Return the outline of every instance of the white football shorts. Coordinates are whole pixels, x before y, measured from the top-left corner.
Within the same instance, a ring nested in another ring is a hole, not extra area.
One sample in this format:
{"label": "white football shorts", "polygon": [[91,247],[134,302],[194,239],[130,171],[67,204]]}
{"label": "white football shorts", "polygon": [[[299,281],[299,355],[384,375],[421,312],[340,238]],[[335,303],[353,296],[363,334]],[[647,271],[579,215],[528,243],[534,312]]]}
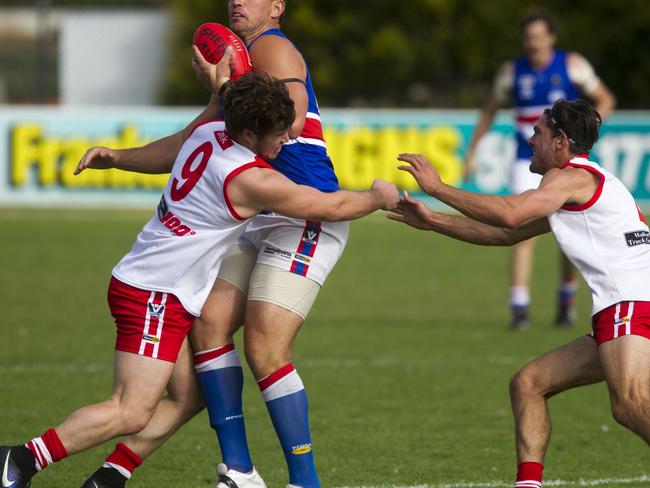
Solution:
{"label": "white football shorts", "polygon": [[542,176],[530,171],[530,160],[524,159],[518,159],[511,166],[509,191],[513,195],[519,194],[525,191],[538,188],[542,178]]}
{"label": "white football shorts", "polygon": [[271,302],[292,311],[305,318],[311,308],[320,288],[342,254],[347,241],[349,230],[349,222],[316,222],[290,218],[272,213],[264,213],[254,217],[239,240],[229,251],[222,261],[218,277],[230,283],[247,294],[249,300],[255,300]]}

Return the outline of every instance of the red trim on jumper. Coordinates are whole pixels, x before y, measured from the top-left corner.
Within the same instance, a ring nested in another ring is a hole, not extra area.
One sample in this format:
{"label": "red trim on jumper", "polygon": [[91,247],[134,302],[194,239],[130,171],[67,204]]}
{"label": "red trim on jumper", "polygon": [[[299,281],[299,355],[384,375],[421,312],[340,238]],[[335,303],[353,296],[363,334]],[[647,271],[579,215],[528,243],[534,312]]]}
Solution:
{"label": "red trim on jumper", "polygon": [[597,188],[591,198],[585,203],[578,205],[574,205],[566,204],[561,207],[561,209],[569,211],[583,211],[588,209],[594,205],[600,197],[602,193],[605,181],[605,176],[595,168],[587,165],[584,165],[568,162],[559,167],[561,168],[574,167],[586,170],[599,177],[600,181]]}
{"label": "red trim on jumper", "polygon": [[123,443],[118,443],[116,446],[114,451],[106,458],[106,462],[119,466],[131,473],[143,463],[142,459],[127,446]]}
{"label": "red trim on jumper", "polygon": [[324,140],[321,122],[320,120],[311,118],[306,118],[305,123],[299,137],[308,138],[313,138],[321,140]]}
{"label": "red trim on jumper", "polygon": [[223,196],[228,209],[232,217],[237,220],[242,221],[246,220],[246,218],[240,216],[233,207],[227,193],[227,187],[232,179],[241,173],[253,167],[259,167],[273,169],[271,165],[262,159],[256,156],[254,161],[238,167],[226,176],[223,185]]}
{"label": "red trim on jumper", "polygon": [[191,131],[187,137],[188,140],[198,128],[209,123],[218,122],[223,122],[223,120],[216,119],[212,119],[200,123],[193,127]]}
{"label": "red trim on jumper", "polygon": [[264,392],[266,389],[292,372],[296,370],[290,362],[288,364],[258,381],[258,384],[260,391]]}
{"label": "red trim on jumper", "polygon": [[640,207],[636,204],[638,212],[639,217],[641,221],[647,225],[646,219],[645,218],[641,211]]}
{"label": "red trim on jumper", "polygon": [[211,351],[195,353],[194,360],[194,364],[197,365],[205,362],[219,357],[225,354],[234,350],[236,346],[233,344],[228,344],[216,349]]}
{"label": "red trim on jumper", "polygon": [[516,121],[520,123],[536,123],[539,119],[541,116],[541,114],[537,115],[527,116],[521,115],[517,115],[516,117]]}

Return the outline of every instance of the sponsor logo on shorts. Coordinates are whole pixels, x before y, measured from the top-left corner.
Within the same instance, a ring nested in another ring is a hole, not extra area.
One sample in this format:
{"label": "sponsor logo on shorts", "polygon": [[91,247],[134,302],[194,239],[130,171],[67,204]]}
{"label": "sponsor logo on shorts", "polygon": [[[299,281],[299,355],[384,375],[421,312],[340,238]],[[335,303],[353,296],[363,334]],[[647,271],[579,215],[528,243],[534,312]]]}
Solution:
{"label": "sponsor logo on shorts", "polygon": [[148,307],[150,315],[155,318],[159,318],[163,313],[165,308],[165,304],[160,304],[148,303]]}
{"label": "sponsor logo on shorts", "polygon": [[311,444],[307,443],[308,444],[304,444],[292,447],[292,454],[297,455],[301,455],[309,453],[312,449]]}
{"label": "sponsor logo on shorts", "polygon": [[264,247],[263,251],[265,254],[272,255],[280,257],[284,259],[291,260],[292,258],[292,253],[272,246],[269,246],[268,244]]}
{"label": "sponsor logo on shorts", "polygon": [[625,233],[625,237],[628,247],[631,247],[643,244],[650,244],[650,232],[644,230]]}
{"label": "sponsor logo on shorts", "polygon": [[626,316],[615,321],[614,325],[618,326],[619,325],[626,324],[624,323],[630,322],[630,318],[627,316]]}
{"label": "sponsor logo on shorts", "polygon": [[148,334],[143,334],[143,341],[148,342],[154,344],[156,344],[160,342],[160,340],[158,337]]}
{"label": "sponsor logo on shorts", "polygon": [[318,237],[318,231],[314,230],[307,230],[304,237],[303,238],[304,241],[309,243],[312,244],[316,242],[316,238]]}
{"label": "sponsor logo on shorts", "polygon": [[294,255],[294,259],[308,264],[311,260],[311,258],[302,254],[297,253]]}

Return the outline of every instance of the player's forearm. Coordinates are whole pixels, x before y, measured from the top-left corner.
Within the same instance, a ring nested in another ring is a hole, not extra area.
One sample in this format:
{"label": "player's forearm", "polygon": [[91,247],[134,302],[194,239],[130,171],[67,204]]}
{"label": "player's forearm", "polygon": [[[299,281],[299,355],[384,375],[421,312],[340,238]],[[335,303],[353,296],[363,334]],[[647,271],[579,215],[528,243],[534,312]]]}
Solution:
{"label": "player's forearm", "polygon": [[518,223],[513,220],[513,209],[511,204],[503,197],[491,195],[482,195],[457,188],[441,183],[431,195],[462,213],[471,219],[493,226],[511,228],[516,227]]}
{"label": "player's forearm", "polygon": [[431,230],[438,233],[446,235],[452,238],[473,244],[479,245],[498,246],[512,245],[511,232],[506,229],[485,224],[463,216],[451,215],[432,211],[427,220]]}
{"label": "player's forearm", "polygon": [[373,190],[359,191],[340,190],[327,195],[328,199],[324,203],[322,210],[323,214],[321,220],[335,222],[353,220],[369,214],[377,210],[382,209],[385,203],[379,192]]}
{"label": "player's forearm", "polygon": [[475,154],[478,144],[483,137],[489,130],[496,114],[498,108],[492,100],[482,109],[479,120],[473,132],[467,151],[468,157],[472,157]]}
{"label": "player's forearm", "polygon": [[140,173],[155,174],[169,173],[170,172],[179,149],[182,144],[182,134],[179,133],[163,138],[141,147],[117,150],[116,158],[114,162],[114,167],[118,169]]}
{"label": "player's forearm", "polygon": [[612,93],[605,89],[605,93],[596,101],[595,105],[595,109],[600,115],[603,120],[613,111],[616,105],[616,99]]}
{"label": "player's forearm", "polygon": [[119,169],[142,173],[155,174],[170,173],[177,155],[183,143],[189,136],[196,126],[209,120],[217,119],[219,108],[219,95],[213,94],[207,107],[180,132],[167,136],[141,147],[118,150],[114,166]]}

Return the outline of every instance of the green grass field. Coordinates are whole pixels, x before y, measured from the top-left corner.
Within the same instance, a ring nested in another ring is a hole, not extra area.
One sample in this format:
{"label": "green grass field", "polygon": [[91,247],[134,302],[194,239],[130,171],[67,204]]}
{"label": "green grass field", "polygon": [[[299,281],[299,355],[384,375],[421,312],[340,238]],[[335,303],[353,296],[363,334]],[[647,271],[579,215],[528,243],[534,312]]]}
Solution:
{"label": "green grass field", "polygon": [[[557,253],[551,237],[541,238],[536,257],[531,330],[525,333],[507,332],[507,249],[471,247],[433,234],[415,231],[375,215],[353,224],[348,250],[328,280],[295,346],[295,362],[308,391],[316,460],[323,487],[510,487],[515,467],[513,432],[507,388],[509,376],[530,358],[588,331],[590,300],[583,284],[579,295],[580,329],[559,331],[552,326],[557,276]],[[73,408],[106,399],[111,389],[114,329],[104,297],[112,267],[130,247],[149,212],[1,210],[0,271],[0,376],[0,444],[23,442],[61,421]],[[611,419],[606,387],[598,385],[562,394],[550,402],[554,430],[545,470],[546,486],[650,486],[650,458],[646,445]],[[130,487],[212,487],[218,450],[204,412],[192,421],[135,473]],[[287,482],[284,461],[264,405],[251,375],[246,376],[245,412],[253,460],[271,488],[284,487]],[[78,487],[112,449],[112,442],[53,466],[33,480],[33,487]]]}

